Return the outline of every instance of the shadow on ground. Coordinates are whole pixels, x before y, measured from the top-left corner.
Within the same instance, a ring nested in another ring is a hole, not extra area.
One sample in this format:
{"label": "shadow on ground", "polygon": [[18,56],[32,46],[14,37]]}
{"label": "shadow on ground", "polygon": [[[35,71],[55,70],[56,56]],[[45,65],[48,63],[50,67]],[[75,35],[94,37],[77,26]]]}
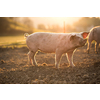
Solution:
{"label": "shadow on ground", "polygon": [[100,82],[100,52],[99,54],[95,54],[94,52],[94,48],[93,47],[89,55],[86,52],[86,46],[80,48],[78,48],[74,54],[74,62],[76,66],[77,67],[71,68],[73,67],[68,67],[68,62],[65,55],[64,54],[61,60],[60,69],[55,69],[55,64],[54,66],[55,59],[55,55],[53,54],[47,54],[39,52],[38,53],[36,56],[36,59],[39,66],[37,67],[29,65],[27,60],[27,56],[28,50],[26,47],[18,48],[0,48],[0,84],[99,84]]}

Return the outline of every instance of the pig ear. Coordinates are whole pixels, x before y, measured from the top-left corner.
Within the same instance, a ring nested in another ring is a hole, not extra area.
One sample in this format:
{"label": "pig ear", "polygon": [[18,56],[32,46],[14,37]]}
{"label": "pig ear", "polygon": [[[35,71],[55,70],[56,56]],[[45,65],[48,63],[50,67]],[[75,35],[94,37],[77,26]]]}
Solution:
{"label": "pig ear", "polygon": [[88,36],[89,32],[82,32],[82,35],[84,39]]}
{"label": "pig ear", "polygon": [[77,35],[72,35],[70,38],[70,40],[74,40],[76,36]]}

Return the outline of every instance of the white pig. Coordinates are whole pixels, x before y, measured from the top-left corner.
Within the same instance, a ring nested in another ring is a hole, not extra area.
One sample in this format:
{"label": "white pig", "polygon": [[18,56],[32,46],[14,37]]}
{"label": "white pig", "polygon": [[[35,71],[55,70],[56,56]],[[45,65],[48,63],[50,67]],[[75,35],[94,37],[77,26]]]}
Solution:
{"label": "white pig", "polygon": [[94,39],[96,43],[95,44],[95,52],[98,53],[98,49],[100,41],[100,26],[99,26],[92,28],[90,31],[88,39],[88,45],[87,52],[89,53],[91,45],[91,43]]}
{"label": "white pig", "polygon": [[62,33],[44,33],[46,32],[42,33],[43,32],[39,33],[34,33],[30,35],[24,34],[26,38],[26,43],[29,49],[28,57],[31,64],[31,59],[32,61],[32,65],[33,63],[36,67],[37,65],[35,58],[35,55],[38,50],[39,50],[46,53],[55,53],[55,67],[58,68],[59,68],[60,59],[62,55],[62,54],[66,53],[69,63],[69,67],[70,66],[74,67],[75,65],[73,63],[73,54],[76,48],[83,46],[84,46],[87,40],[85,38],[87,37],[88,33],[89,32],[73,33],[68,33],[70,34]]}

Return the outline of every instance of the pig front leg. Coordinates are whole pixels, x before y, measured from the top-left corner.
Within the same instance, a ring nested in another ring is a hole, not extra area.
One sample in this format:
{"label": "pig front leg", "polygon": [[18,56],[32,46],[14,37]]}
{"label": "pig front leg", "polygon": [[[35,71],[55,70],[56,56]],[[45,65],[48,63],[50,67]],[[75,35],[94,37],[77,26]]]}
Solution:
{"label": "pig front leg", "polygon": [[56,50],[55,59],[55,67],[58,68],[59,68],[60,61],[62,54],[62,52],[58,49]]}
{"label": "pig front leg", "polygon": [[74,67],[76,66],[73,64],[73,51],[69,52],[66,54],[66,55],[69,62],[69,66]]}

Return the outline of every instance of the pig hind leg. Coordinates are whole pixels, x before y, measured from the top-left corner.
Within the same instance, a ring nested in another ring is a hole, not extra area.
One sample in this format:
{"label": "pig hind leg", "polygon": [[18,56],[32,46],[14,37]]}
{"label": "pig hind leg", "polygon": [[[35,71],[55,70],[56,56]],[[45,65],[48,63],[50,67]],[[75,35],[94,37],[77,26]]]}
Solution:
{"label": "pig hind leg", "polygon": [[31,51],[29,51],[28,54],[28,60],[29,64],[32,64],[32,60],[31,62],[32,56]]}
{"label": "pig hind leg", "polygon": [[87,52],[89,55],[91,45],[92,39],[89,39],[88,42]]}
{"label": "pig hind leg", "polygon": [[35,57],[35,53],[37,52],[29,51],[28,56],[29,61],[33,66],[33,63],[36,67],[37,65]]}
{"label": "pig hind leg", "polygon": [[97,44],[95,41],[95,53],[99,54],[98,53],[99,45],[98,41]]}
{"label": "pig hind leg", "polygon": [[33,63],[36,67],[37,65],[37,63],[35,57],[36,52],[32,52],[32,65]]}

